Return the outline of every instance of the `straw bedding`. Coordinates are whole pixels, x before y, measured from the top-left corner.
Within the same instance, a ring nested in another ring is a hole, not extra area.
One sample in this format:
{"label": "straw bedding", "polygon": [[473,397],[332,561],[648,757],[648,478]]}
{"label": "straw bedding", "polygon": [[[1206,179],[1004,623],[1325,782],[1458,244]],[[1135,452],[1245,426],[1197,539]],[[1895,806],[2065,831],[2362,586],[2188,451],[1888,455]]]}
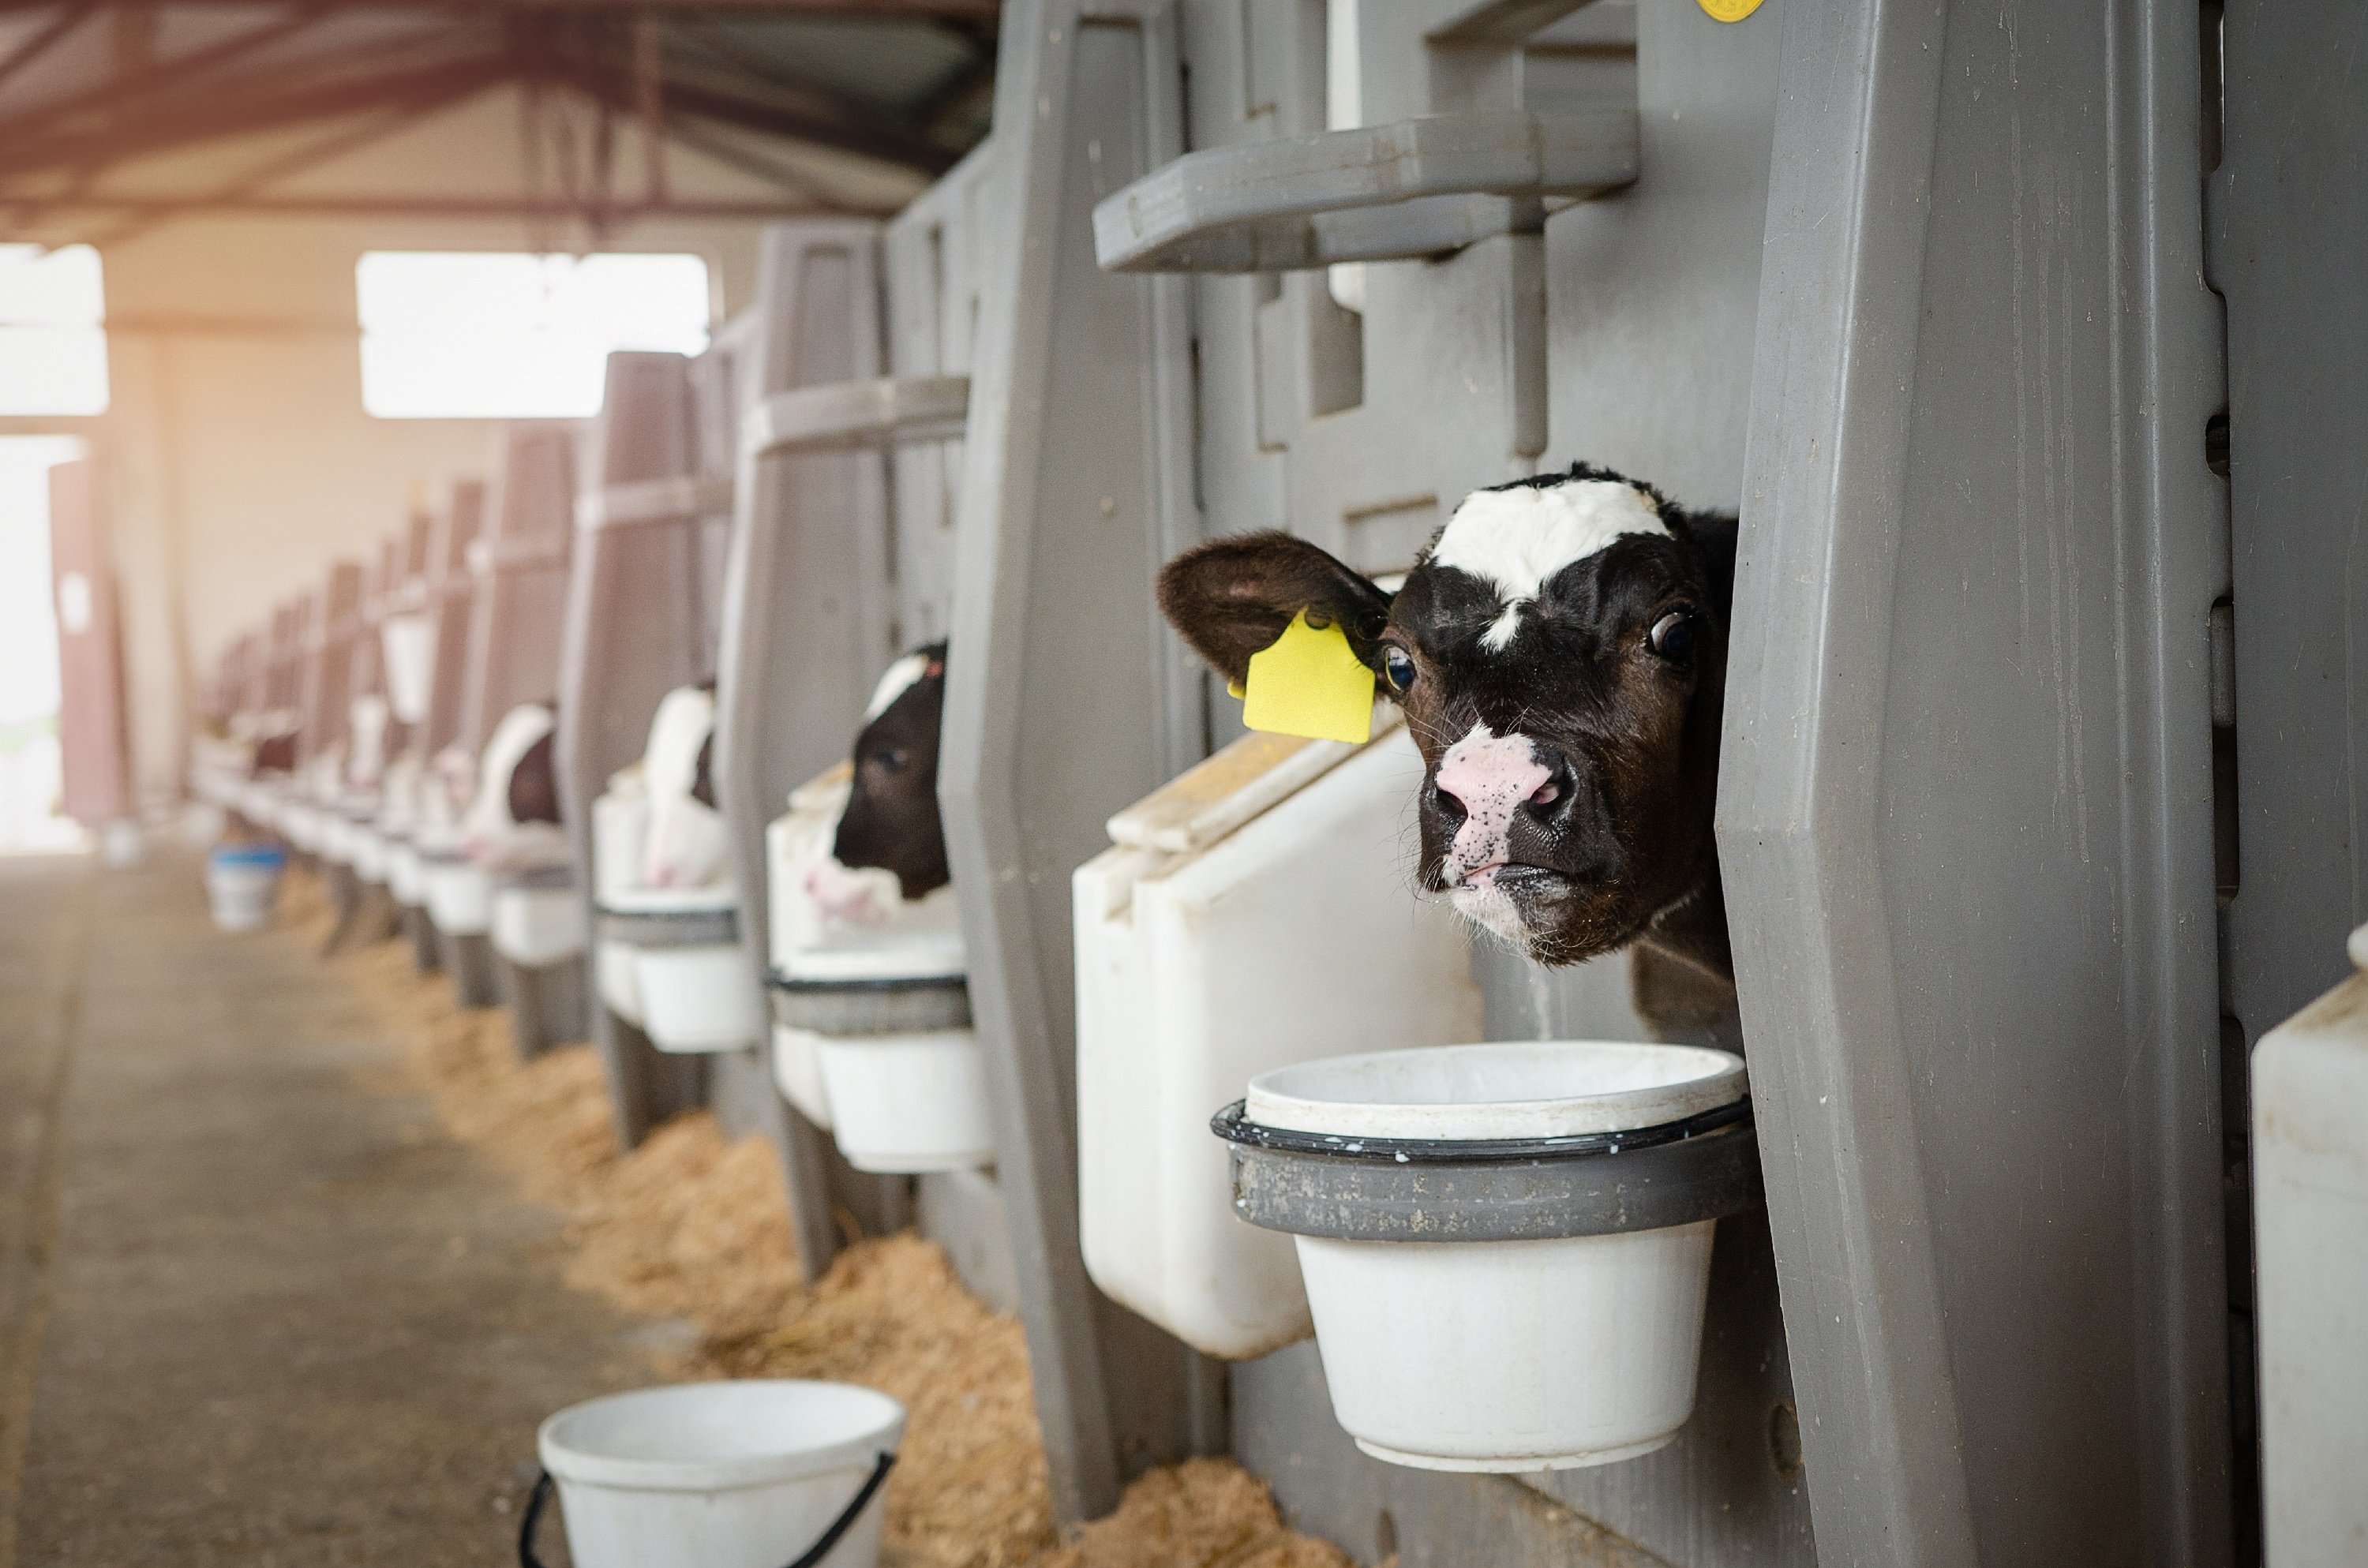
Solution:
{"label": "straw bedding", "polygon": [[[1353,1568],[1338,1549],[1286,1528],[1265,1485],[1227,1460],[1197,1460],[1137,1479],[1116,1511],[1062,1544],[1055,1536],[1020,1327],[965,1291],[940,1248],[910,1233],[859,1241],[810,1290],[801,1283],[780,1165],[761,1139],[729,1142],[711,1115],[682,1116],[620,1158],[598,1063],[589,1047],[570,1047],[519,1063],[502,1009],[457,1009],[441,977],[416,975],[404,943],[381,942],[337,959],[407,1050],[411,1089],[425,1089],[450,1131],[510,1169],[532,1196],[567,1215],[568,1281],[642,1313],[682,1322],[696,1348],[665,1361],[665,1375],[817,1377],[865,1382],[905,1403],[908,1434],[887,1495],[887,1568]],[[317,882],[291,875],[282,916],[310,941],[324,937],[330,917]]]}

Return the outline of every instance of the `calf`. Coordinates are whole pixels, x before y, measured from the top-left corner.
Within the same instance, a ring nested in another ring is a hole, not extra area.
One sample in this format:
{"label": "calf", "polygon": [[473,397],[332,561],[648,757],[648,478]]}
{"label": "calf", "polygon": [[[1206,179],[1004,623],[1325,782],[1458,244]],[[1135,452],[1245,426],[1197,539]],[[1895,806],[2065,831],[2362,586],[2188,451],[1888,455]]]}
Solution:
{"label": "calf", "polygon": [[1418,799],[1420,889],[1446,895],[1461,914],[1545,965],[1565,965],[1633,944],[1639,1010],[1656,1025],[1690,1026],[1732,1006],[1732,962],[1712,831],[1736,540],[1734,517],[1683,510],[1648,484],[1579,464],[1569,471],[1477,491],[1463,501],[1394,596],[1304,540],[1273,531],[1211,541],[1170,562],[1159,579],[1161,608],[1191,647],[1234,683],[1245,680],[1250,656],[1276,642],[1296,614],[1343,629],[1351,650],[1404,710],[1427,767]]}
{"label": "calf", "polygon": [[722,881],[727,871],[728,831],[717,806],[711,768],[716,701],[714,684],[675,688],[660,700],[641,767],[651,813],[641,870],[642,885],[655,889],[702,888]]}
{"label": "calf", "polygon": [[481,756],[474,796],[462,821],[462,849],[471,858],[497,870],[564,863],[569,849],[560,831],[559,801],[553,765],[555,706],[530,702],[513,709],[498,722]]}
{"label": "calf", "polygon": [[848,803],[837,825],[830,853],[809,865],[805,891],[819,909],[833,919],[865,925],[882,924],[902,903],[912,904],[950,885],[951,876],[936,794],[947,644],[941,641],[909,653],[891,665],[875,689],[854,747]]}

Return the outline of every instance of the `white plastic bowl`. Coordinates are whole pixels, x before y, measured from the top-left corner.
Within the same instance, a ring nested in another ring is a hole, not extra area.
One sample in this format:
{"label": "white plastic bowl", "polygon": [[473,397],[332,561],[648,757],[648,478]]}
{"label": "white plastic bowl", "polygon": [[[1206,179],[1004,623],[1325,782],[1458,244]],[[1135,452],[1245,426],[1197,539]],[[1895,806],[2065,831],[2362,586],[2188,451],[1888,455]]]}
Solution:
{"label": "white plastic bowl", "polygon": [[795,1108],[818,1128],[829,1129],[833,1122],[820,1054],[823,1037],[812,1030],[776,1023],[773,1027],[773,1072],[778,1088]]}
{"label": "white plastic bowl", "polygon": [[452,936],[476,936],[487,933],[492,919],[493,886],[489,873],[472,863],[438,860],[426,862],[423,867],[427,905],[438,930]]}
{"label": "white plastic bowl", "polygon": [[973,1029],[963,1028],[902,1034],[814,1037],[832,1131],[842,1153],[856,1169],[881,1174],[928,1174],[978,1167],[994,1163],[995,1143],[982,1051]]}
{"label": "white plastic bowl", "polygon": [[641,1026],[657,1049],[676,1053],[705,1053],[752,1047],[763,1038],[767,1027],[760,996],[747,971],[745,956],[736,942],[674,947],[632,947],[634,988],[640,999]]}
{"label": "white plastic bowl", "polygon": [[[1714,1222],[1565,1239],[1470,1243],[1385,1242],[1294,1237],[1337,1417],[1364,1450],[1388,1461],[1429,1469],[1520,1472],[1603,1464],[1651,1452],[1675,1438],[1692,1409]],[[1266,1074],[1249,1085],[1247,1118],[1266,1126],[1353,1138],[1457,1141],[1549,1138],[1654,1127],[1731,1104],[1748,1091],[1743,1062],[1730,1053],[1691,1047],[1564,1040],[1456,1046],[1327,1059]]]}
{"label": "white plastic bowl", "polygon": [[578,957],[588,945],[588,925],[583,897],[575,887],[500,887],[493,892],[490,932],[494,950],[515,964],[536,969]]}
{"label": "white plastic bowl", "polygon": [[[571,1407],[544,1421],[537,1438],[541,1460],[557,1483],[571,1551],[578,1568],[777,1568],[809,1550],[862,1489],[882,1455],[897,1449],[906,1412],[890,1396],[857,1385],[798,1381],[738,1381],[683,1384],[610,1395]],[[825,1568],[877,1568],[885,1494],[878,1492],[825,1562]]]}

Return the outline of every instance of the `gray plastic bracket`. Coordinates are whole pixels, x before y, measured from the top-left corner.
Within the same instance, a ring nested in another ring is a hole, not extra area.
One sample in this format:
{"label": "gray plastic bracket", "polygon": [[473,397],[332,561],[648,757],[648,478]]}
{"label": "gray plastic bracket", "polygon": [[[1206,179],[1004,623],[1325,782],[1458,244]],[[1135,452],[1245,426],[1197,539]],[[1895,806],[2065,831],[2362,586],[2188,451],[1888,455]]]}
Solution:
{"label": "gray plastic bracket", "polygon": [[958,438],[962,434],[969,400],[969,377],[957,375],[882,379],[801,388],[768,396],[752,409],[744,422],[746,455],[755,458],[791,453],[872,449],[919,441]]}
{"label": "gray plastic bracket", "polygon": [[684,475],[612,484],[579,496],[576,505],[576,525],[586,529],[660,525],[731,511],[734,494],[729,481],[703,475]]}
{"label": "gray plastic bracket", "polygon": [[1549,198],[1585,199],[1632,182],[1637,174],[1637,125],[1633,108],[1548,115],[1499,112],[1432,118],[1202,150],[1177,159],[1100,202],[1093,214],[1099,264],[1116,271],[1267,272],[1312,268],[1340,262],[1424,257],[1458,250],[1491,234],[1542,229]]}

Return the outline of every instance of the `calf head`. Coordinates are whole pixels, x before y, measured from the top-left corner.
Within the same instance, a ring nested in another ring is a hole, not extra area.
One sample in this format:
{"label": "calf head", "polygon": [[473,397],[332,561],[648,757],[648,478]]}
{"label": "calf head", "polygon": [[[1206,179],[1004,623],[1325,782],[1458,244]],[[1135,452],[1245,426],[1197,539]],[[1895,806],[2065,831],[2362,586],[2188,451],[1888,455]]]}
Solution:
{"label": "calf head", "polygon": [[503,716],[486,743],[479,762],[475,792],[463,821],[462,849],[473,858],[491,866],[508,867],[528,861],[555,858],[565,848],[556,831],[559,821],[558,796],[552,756],[556,717],[551,704],[521,704]]}
{"label": "calf head", "polygon": [[1648,485],[1581,464],[1565,472],[1479,491],[1465,499],[1395,597],[1309,543],[1275,532],[1214,540],[1172,561],[1160,577],[1161,608],[1190,644],[1232,681],[1244,680],[1250,656],[1276,641],[1295,615],[1341,626],[1353,651],[1403,710],[1427,766],[1419,800],[1420,887],[1447,896],[1463,915],[1546,964],[1569,964],[1641,940],[1723,978],[1732,977],[1712,831],[1734,553],[1734,519],[1685,512]]}
{"label": "calf head", "polygon": [[943,711],[947,644],[940,641],[910,653],[892,665],[875,689],[855,744],[848,801],[838,822],[829,858],[816,861],[808,871],[807,891],[835,918],[874,922],[887,915],[885,881],[893,877],[894,893],[912,903],[950,883],[951,876],[937,797],[939,733]]}
{"label": "calf head", "polygon": [[642,870],[642,882],[651,888],[699,888],[720,881],[724,875],[729,835],[716,802],[712,768],[716,700],[714,683],[675,688],[660,700],[642,764],[650,803],[650,825]]}

